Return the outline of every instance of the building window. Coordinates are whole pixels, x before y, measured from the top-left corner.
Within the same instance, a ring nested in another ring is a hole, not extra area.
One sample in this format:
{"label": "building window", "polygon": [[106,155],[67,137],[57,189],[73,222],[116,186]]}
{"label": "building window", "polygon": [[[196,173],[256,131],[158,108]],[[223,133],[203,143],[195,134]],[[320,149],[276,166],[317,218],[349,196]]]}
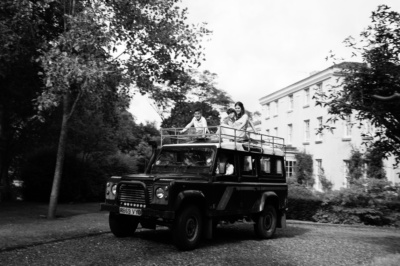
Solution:
{"label": "building window", "polygon": [[318,131],[322,128],[323,124],[323,118],[321,117],[317,117],[317,123],[318,127],[316,128],[317,132],[316,138],[316,142],[320,143],[321,141],[322,143],[322,139],[323,133]]}
{"label": "building window", "polygon": [[351,138],[352,130],[352,126],[351,115],[347,115],[349,116],[346,116],[344,127],[344,135],[343,140],[350,140]]}
{"label": "building window", "polygon": [[307,87],[304,91],[304,107],[308,107],[310,103],[310,89],[308,88]]}
{"label": "building window", "polygon": [[278,116],[278,110],[279,106],[278,101],[277,99],[274,103],[274,111],[273,115],[276,116]]}
{"label": "building window", "polygon": [[291,111],[293,111],[294,105],[293,98],[293,94],[292,94],[288,96],[289,100],[289,104],[288,109],[289,113]]}
{"label": "building window", "polygon": [[322,94],[323,90],[322,87],[322,83],[318,83],[320,84],[317,84],[316,92],[319,94]]}
{"label": "building window", "polygon": [[269,118],[270,116],[270,104],[269,103],[265,105],[265,112],[266,118]]}
{"label": "building window", "polygon": [[288,178],[294,175],[295,166],[296,162],[294,161],[288,161],[284,162],[286,163],[286,177]]}
{"label": "building window", "polygon": [[322,159],[316,159],[317,165],[317,173],[318,175],[322,175],[323,173],[322,163]]}
{"label": "building window", "polygon": [[309,142],[310,140],[310,120],[304,120],[304,140],[305,142]]}
{"label": "building window", "polygon": [[364,141],[367,140],[373,140],[373,129],[370,121],[366,121],[364,124],[364,126],[362,134],[362,138]]}
{"label": "building window", "polygon": [[292,143],[292,134],[293,128],[292,124],[288,124],[287,131],[287,143],[290,144]]}
{"label": "building window", "polygon": [[275,127],[274,130],[274,136],[278,137],[278,127]]}

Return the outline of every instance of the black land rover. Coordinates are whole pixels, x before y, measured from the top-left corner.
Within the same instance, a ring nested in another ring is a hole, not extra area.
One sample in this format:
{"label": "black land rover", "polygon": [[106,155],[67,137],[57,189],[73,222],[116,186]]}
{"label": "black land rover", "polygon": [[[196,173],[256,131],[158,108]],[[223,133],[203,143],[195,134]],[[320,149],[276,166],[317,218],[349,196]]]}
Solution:
{"label": "black land rover", "polygon": [[109,225],[112,232],[116,237],[132,236],[140,222],[142,228],[155,229],[157,225],[166,226],[172,229],[173,240],[179,249],[186,250],[194,249],[203,235],[211,240],[213,232],[218,224],[233,223],[239,221],[246,221],[253,224],[255,234],[258,238],[265,239],[272,238],[277,227],[286,228],[287,193],[288,189],[285,176],[285,141],[281,138],[220,127],[214,129],[209,127],[217,132],[200,134],[198,129],[194,134],[179,135],[180,129],[161,129],[161,148],[158,150],[154,147],[150,163],[145,173],[110,177],[107,183],[105,203],[101,205],[101,209],[109,212]]}

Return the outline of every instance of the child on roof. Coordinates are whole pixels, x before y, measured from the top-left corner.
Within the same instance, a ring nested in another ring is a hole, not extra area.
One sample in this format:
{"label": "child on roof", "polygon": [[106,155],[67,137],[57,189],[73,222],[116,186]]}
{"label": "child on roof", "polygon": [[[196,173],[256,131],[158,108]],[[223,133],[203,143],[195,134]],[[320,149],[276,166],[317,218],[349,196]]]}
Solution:
{"label": "child on roof", "polygon": [[182,133],[183,133],[187,131],[190,127],[194,126],[196,131],[196,134],[202,134],[209,133],[209,132],[206,119],[202,116],[202,112],[200,109],[196,109],[194,113],[194,116],[190,123],[183,129],[179,132]]}

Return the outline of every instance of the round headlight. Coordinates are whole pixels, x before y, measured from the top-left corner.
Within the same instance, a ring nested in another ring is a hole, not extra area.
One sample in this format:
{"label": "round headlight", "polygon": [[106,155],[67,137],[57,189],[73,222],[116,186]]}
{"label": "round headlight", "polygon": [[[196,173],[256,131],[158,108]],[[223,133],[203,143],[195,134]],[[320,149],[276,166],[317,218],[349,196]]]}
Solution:
{"label": "round headlight", "polygon": [[118,185],[114,184],[111,189],[112,194],[115,195],[116,195],[117,191],[117,186]]}
{"label": "round headlight", "polygon": [[164,193],[165,195],[164,189],[160,187],[158,187],[155,192],[157,198],[161,199],[164,198]]}

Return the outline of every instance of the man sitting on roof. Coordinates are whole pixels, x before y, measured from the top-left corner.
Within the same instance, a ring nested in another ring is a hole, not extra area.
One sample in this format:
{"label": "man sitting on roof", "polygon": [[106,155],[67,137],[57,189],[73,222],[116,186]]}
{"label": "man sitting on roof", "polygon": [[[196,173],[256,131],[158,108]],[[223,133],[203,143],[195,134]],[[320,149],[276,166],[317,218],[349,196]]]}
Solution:
{"label": "man sitting on roof", "polygon": [[195,110],[193,119],[191,121],[185,128],[180,131],[180,133],[184,133],[185,132],[192,126],[194,126],[196,131],[195,135],[196,134],[199,134],[204,135],[205,133],[209,133],[209,132],[206,119],[203,116],[202,118],[202,113],[200,109],[196,109],[198,110]]}

